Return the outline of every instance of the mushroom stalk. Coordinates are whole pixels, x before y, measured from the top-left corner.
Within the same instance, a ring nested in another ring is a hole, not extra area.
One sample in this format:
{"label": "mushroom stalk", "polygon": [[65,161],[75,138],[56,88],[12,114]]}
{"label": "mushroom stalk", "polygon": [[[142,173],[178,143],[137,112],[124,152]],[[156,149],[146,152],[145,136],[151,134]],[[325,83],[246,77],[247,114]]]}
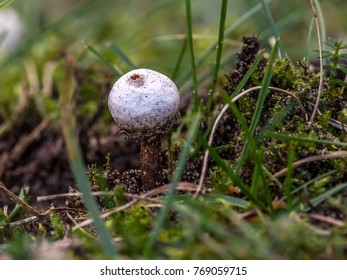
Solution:
{"label": "mushroom stalk", "polygon": [[161,165],[161,139],[160,135],[153,136],[155,137],[146,138],[141,141],[141,179],[144,190],[147,191],[159,186],[164,183]]}

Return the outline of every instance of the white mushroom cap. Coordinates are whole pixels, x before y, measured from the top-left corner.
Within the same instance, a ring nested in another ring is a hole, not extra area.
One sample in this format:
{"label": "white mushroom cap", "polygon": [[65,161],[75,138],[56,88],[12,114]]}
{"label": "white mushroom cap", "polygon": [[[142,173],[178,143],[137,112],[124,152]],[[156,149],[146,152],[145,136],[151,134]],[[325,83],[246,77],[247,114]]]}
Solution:
{"label": "white mushroom cap", "polygon": [[129,72],[118,79],[114,84],[108,99],[108,105],[110,113],[119,127],[129,132],[134,131],[144,131],[157,130],[164,127],[176,118],[180,101],[180,96],[176,85],[166,76],[158,72],[148,69],[137,69]]}

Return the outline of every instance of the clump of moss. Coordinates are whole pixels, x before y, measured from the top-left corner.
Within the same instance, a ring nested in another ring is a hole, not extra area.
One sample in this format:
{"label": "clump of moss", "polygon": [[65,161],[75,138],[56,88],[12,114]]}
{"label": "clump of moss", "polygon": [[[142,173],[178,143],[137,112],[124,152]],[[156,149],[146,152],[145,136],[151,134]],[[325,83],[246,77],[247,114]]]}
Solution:
{"label": "clump of moss", "polygon": [[[231,71],[228,75],[226,75],[227,80],[223,86],[224,89],[231,94],[237,86],[243,77],[252,65],[256,57],[260,50],[260,42],[256,36],[250,35],[252,36],[244,36],[242,40],[243,44],[242,48],[237,54],[237,61],[236,68]],[[264,57],[259,64],[259,70],[264,69],[267,61]],[[253,84],[246,84],[245,88],[249,88]]]}
{"label": "clump of moss", "polygon": [[[285,142],[270,138],[265,138],[261,135],[266,130],[317,140],[321,139],[339,142],[344,141],[346,133],[344,123],[338,120],[339,116],[345,115],[343,110],[347,107],[346,95],[341,87],[337,90],[343,93],[335,95],[337,83],[334,83],[333,92],[329,81],[329,77],[325,77],[323,85],[323,91],[318,113],[313,125],[309,126],[308,121],[317,98],[319,83],[319,74],[309,71],[305,60],[294,63],[286,59],[277,59],[274,64],[272,70],[273,72],[269,91],[266,98],[261,117],[254,135],[258,148],[264,152],[264,160],[263,165],[271,175],[287,167],[289,152],[292,148],[294,157],[298,160],[328,152],[341,151],[341,147],[312,142],[303,142],[299,141]],[[221,119],[216,133],[214,145],[217,147],[217,151],[223,147],[229,147],[218,154],[232,166],[236,164],[245,141],[244,134],[234,116],[229,112]],[[319,190],[312,188],[309,192],[316,195],[325,191],[343,180],[347,179],[340,167],[336,169],[336,164],[343,164],[343,158],[332,161],[317,160],[313,163],[305,164],[293,170],[292,179],[293,188],[297,187],[310,180],[333,169],[340,170],[334,178],[324,181]],[[232,94],[247,71],[251,66],[260,50],[260,44],[255,36],[248,36],[243,39],[244,45],[238,54],[238,61],[235,68],[228,75],[223,87],[228,93]],[[250,122],[254,113],[259,91],[253,91],[236,102],[237,107],[246,121]],[[228,195],[232,183],[227,176],[223,176],[223,172],[216,165],[212,170],[209,183],[213,186],[219,186],[218,191],[224,191]],[[244,87],[244,90],[261,85],[264,77],[264,67],[268,61],[264,57]],[[250,154],[239,175],[246,184],[251,184],[255,173],[254,155]],[[283,189],[274,186],[273,196],[283,197],[285,194]],[[279,178],[278,184],[285,184],[285,175]],[[287,92],[279,92],[271,88],[278,88]],[[302,201],[306,200],[303,193]]]}

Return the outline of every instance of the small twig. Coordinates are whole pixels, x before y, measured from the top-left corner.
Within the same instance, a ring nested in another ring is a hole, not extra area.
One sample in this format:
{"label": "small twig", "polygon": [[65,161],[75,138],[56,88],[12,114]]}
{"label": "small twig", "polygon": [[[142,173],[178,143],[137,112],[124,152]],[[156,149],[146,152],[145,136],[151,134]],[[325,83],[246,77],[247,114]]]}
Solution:
{"label": "small twig", "polygon": [[[337,152],[333,152],[325,154],[312,156],[299,160],[293,163],[292,166],[293,169],[298,167],[304,164],[315,161],[319,161],[329,159],[338,158],[347,157],[347,151],[341,151]],[[272,175],[277,178],[281,177],[285,175],[288,169],[289,168],[285,168]]]}
{"label": "small twig", "polygon": [[136,199],[139,201],[146,201],[157,204],[161,204],[163,203],[159,200],[154,198],[147,197],[144,197],[140,195],[132,194],[125,194],[126,197]]}
{"label": "small twig", "polygon": [[[209,156],[209,150],[206,150],[203,161],[203,164],[200,178],[198,188],[194,194],[194,198],[196,198],[202,190],[207,171]],[[212,146],[214,137],[218,124],[227,110],[229,109],[229,105],[227,103],[220,112],[214,122],[210,135],[208,142],[208,146]],[[268,86],[269,90],[275,91],[280,93],[287,94],[294,98],[296,100],[297,100],[300,107],[305,116],[307,120],[307,116],[306,111],[299,98],[292,93],[286,90],[280,88]],[[234,103],[244,96],[254,91],[260,90],[262,86],[257,86],[250,88],[240,93],[231,100],[232,103]]]}
{"label": "small twig", "polygon": [[[72,216],[67,212],[66,214],[69,219],[71,220],[74,225],[78,225],[78,224]],[[79,229],[85,234],[89,236],[90,238],[94,239],[96,238],[82,228]]]}
{"label": "small twig", "polygon": [[[104,219],[105,219],[112,215],[112,214],[123,211],[129,208],[135,204],[140,200],[137,199],[135,199],[119,207],[117,207],[111,210],[104,212],[99,216]],[[72,230],[74,231],[78,229],[89,225],[93,223],[93,219],[88,219],[74,226]]]}
{"label": "small twig", "polygon": [[162,208],[163,206],[163,204],[161,203],[154,203],[146,205],[146,208]]}
{"label": "small twig", "polygon": [[243,213],[237,214],[237,217],[239,221],[243,220],[247,218],[256,214],[257,213],[256,209],[252,209],[252,210],[247,211]]}
{"label": "small twig", "polygon": [[20,220],[10,223],[9,226],[12,227],[18,226],[24,224],[33,222],[38,220],[40,218],[37,216],[33,216]]}
{"label": "small twig", "polygon": [[[17,221],[10,223],[11,228],[12,227],[32,222],[37,220],[48,216],[54,212],[69,211],[88,213],[85,209],[78,209],[66,207],[60,207],[49,209],[41,213],[27,204],[14,194],[11,192],[0,182],[0,189],[4,191],[9,197],[12,200],[25,209],[33,216]],[[150,191],[143,195],[138,195],[126,193],[124,195],[129,198],[132,198],[133,200],[119,207],[113,209],[102,214],[101,217],[105,219],[114,213],[123,211],[129,208],[135,204],[140,201],[147,201],[155,204],[157,208],[161,203],[158,199],[150,198],[152,197],[169,191],[170,185],[164,185]],[[74,196],[82,196],[83,194],[79,192],[74,193],[68,193],[51,195],[38,197],[36,201],[44,201]],[[197,188],[196,184],[186,182],[182,182],[177,185],[176,190],[184,191],[195,192]],[[94,221],[92,219],[88,219],[79,224],[75,223],[73,230],[86,226],[92,223]],[[95,196],[106,195],[113,195],[113,192],[94,192],[91,194]]]}
{"label": "small twig", "polygon": [[[170,185],[163,185],[148,192],[142,195],[126,194],[124,194],[124,195],[134,199],[127,203],[121,206],[112,209],[101,214],[101,218],[105,219],[112,215],[112,214],[123,211],[131,207],[140,201],[150,201],[156,203],[157,205],[159,201],[151,198],[152,197],[169,191],[170,187]],[[186,182],[181,182],[176,186],[176,190],[194,192],[196,191],[198,186],[195,184],[190,183]],[[81,227],[84,227],[89,225],[93,223],[93,219],[88,219],[80,223],[73,228],[73,231]],[[208,191],[208,189],[205,190]]]}
{"label": "small twig", "polygon": [[314,16],[316,26],[318,42],[319,50],[320,70],[320,76],[318,92],[316,101],[310,120],[308,124],[308,127],[311,127],[315,118],[318,108],[319,105],[322,92],[323,82],[323,63],[322,46],[320,30],[319,26],[319,22],[316,11],[315,5],[313,1],[314,0],[311,0],[311,4]]}
{"label": "small twig", "polygon": [[40,216],[34,216],[28,217],[24,219],[13,222],[9,224],[11,228],[12,227],[13,227],[29,223],[36,221],[39,219],[44,218],[50,215],[55,212],[61,212],[65,211],[68,215],[69,210],[71,212],[80,212],[87,213],[87,211],[82,209],[78,209],[66,207],[59,207],[57,208],[49,209],[41,213],[40,212]]}
{"label": "small twig", "polygon": [[311,213],[312,214],[308,214],[308,218],[309,217],[316,220],[327,223],[340,228],[346,227],[346,223],[344,221],[332,218],[332,217],[325,216],[317,214]]}
{"label": "small twig", "polygon": [[[82,196],[84,195],[80,192],[77,192],[73,193],[65,193],[57,194],[42,196],[38,196],[37,199],[38,202],[45,201],[53,200],[62,198],[71,197]],[[108,195],[110,196],[115,194],[111,191],[97,191],[90,193],[94,196],[101,196]]]}
{"label": "small twig", "polygon": [[[308,228],[312,230],[317,234],[321,236],[331,236],[332,232],[329,230],[320,229],[316,227],[309,223],[305,223],[305,224]],[[295,221],[299,222],[303,222],[300,215],[298,214],[293,213],[292,217],[294,220]]]}
{"label": "small twig", "polygon": [[86,213],[86,211],[82,209],[78,209],[66,207],[61,207],[45,210],[47,211],[41,212],[40,212],[31,206],[21,199],[7,188],[1,181],[0,183],[0,190],[2,190],[9,198],[26,211],[32,215],[31,217],[28,217],[24,219],[10,223],[10,227],[12,227],[24,224],[38,220],[48,216],[53,212],[68,211],[82,212]]}
{"label": "small twig", "polygon": [[9,198],[20,206],[28,212],[34,216],[41,217],[42,217],[41,213],[32,207],[22,200],[12,192],[6,188],[6,187],[1,181],[0,184],[0,188]]}
{"label": "small twig", "polygon": [[[47,201],[52,200],[69,197],[76,197],[76,196],[80,197],[84,195],[80,192],[76,192],[72,193],[65,193],[50,195],[42,196],[38,196],[37,199],[38,202],[43,201]],[[176,188],[177,190],[194,192],[197,188],[197,185],[192,183],[184,182],[180,182],[177,186]],[[168,191],[168,186],[170,185],[165,185],[158,187],[146,193],[149,197],[151,197]],[[114,195],[114,192],[110,191],[97,191],[90,193],[94,196],[106,196],[106,195],[110,196]],[[143,196],[128,193],[124,193],[125,198],[126,197],[131,198],[143,199]]]}

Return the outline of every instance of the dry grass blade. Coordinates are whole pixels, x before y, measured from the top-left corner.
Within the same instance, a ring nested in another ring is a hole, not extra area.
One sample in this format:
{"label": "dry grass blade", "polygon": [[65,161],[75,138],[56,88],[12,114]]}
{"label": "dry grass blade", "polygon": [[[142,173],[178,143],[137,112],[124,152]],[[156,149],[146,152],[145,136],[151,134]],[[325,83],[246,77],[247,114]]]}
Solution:
{"label": "dry grass blade", "polygon": [[346,226],[346,223],[344,221],[332,218],[332,217],[325,216],[318,214],[313,213],[311,214],[306,215],[311,218],[331,225],[334,226],[341,228]]}
{"label": "dry grass blade", "polygon": [[42,217],[42,214],[38,211],[32,207],[22,200],[12,192],[9,190],[7,188],[1,181],[0,184],[0,190],[2,190],[9,198],[20,206],[26,211],[31,214],[38,217]]}
{"label": "dry grass blade", "polygon": [[[112,214],[123,211],[131,207],[140,201],[148,201],[156,204],[156,207],[158,207],[158,202],[161,203],[160,201],[154,199],[151,197],[168,192],[170,188],[170,187],[169,183],[168,185],[164,185],[150,191],[142,195],[125,194],[125,196],[129,197],[130,198],[134,198],[131,201],[121,206],[112,209],[101,214],[101,218],[105,219],[111,216]],[[185,182],[181,182],[176,185],[176,190],[183,191],[196,192],[196,191],[198,187],[196,184]],[[75,230],[79,228],[87,226],[93,223],[92,219],[87,219],[74,227],[73,230]]]}
{"label": "dry grass blade", "polygon": [[314,16],[314,18],[316,26],[318,42],[319,50],[320,70],[320,76],[318,92],[316,101],[308,126],[311,127],[315,118],[318,108],[319,105],[322,92],[323,82],[323,63],[322,46],[320,30],[318,17],[317,16],[316,8],[313,0],[311,0],[311,4]]}
{"label": "dry grass blade", "polygon": [[[45,201],[55,200],[57,199],[69,197],[83,196],[84,195],[80,192],[77,192],[73,193],[65,193],[57,194],[42,196],[38,196],[37,199],[38,202]],[[96,192],[92,192],[90,193],[94,196],[96,196],[113,195],[114,193],[110,191],[98,191]]]}
{"label": "dry grass blade", "polygon": [[67,214],[70,212],[81,212],[85,214],[88,212],[82,209],[78,209],[66,207],[59,207],[57,208],[49,209],[45,211],[40,213],[40,216],[36,215],[20,220],[10,223],[10,227],[14,227],[25,224],[30,223],[36,221],[41,218],[47,217],[53,213],[60,212],[64,212]]}
{"label": "dry grass blade", "polygon": [[300,223],[304,223],[309,229],[314,231],[317,235],[322,236],[331,236],[332,234],[333,233],[329,230],[321,229],[314,226],[302,220],[301,215],[297,214],[293,214],[292,217],[294,220]]}
{"label": "dry grass blade", "polygon": [[[84,195],[80,192],[76,192],[72,193],[65,193],[57,194],[42,196],[37,197],[37,202],[53,200],[62,198],[71,197],[82,196]],[[197,186],[196,184],[186,182],[183,182],[179,183],[176,189],[182,191],[186,191],[193,192],[196,190]],[[146,197],[150,197],[167,192],[168,188],[168,185],[164,185],[150,191],[146,193]],[[96,191],[90,193],[94,196],[103,196],[107,195],[110,196],[114,195],[114,192],[110,191]],[[148,198],[144,199],[144,196],[127,193],[124,193],[124,197],[125,196],[129,198],[133,198],[145,200],[148,200]]]}
{"label": "dry grass blade", "polygon": [[[333,152],[325,154],[312,156],[299,160],[293,163],[292,167],[293,169],[303,165],[310,162],[318,161],[336,158],[340,158],[347,157],[347,151],[340,151],[338,152]],[[288,169],[289,168],[285,168],[272,175],[277,178],[280,177],[281,177],[285,175]]]}
{"label": "dry grass blade", "polygon": [[[75,225],[76,225],[78,224],[72,216],[67,212],[66,214],[70,221]],[[82,232],[87,235],[91,238],[94,239],[95,237],[86,231],[82,228],[80,228],[81,232]]]}

